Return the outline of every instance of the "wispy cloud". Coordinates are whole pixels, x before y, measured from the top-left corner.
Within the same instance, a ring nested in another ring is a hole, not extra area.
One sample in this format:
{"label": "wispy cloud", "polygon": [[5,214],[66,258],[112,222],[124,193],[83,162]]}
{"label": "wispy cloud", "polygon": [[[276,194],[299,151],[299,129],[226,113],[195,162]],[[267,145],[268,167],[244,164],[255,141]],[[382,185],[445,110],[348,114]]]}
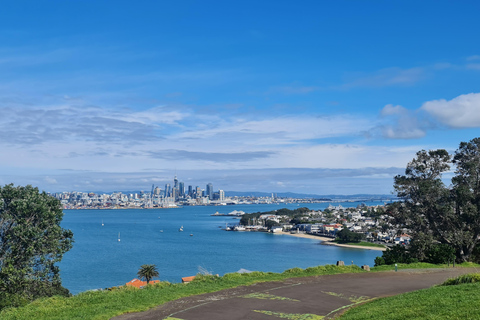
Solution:
{"label": "wispy cloud", "polygon": [[468,57],[465,59],[468,61],[473,61],[480,60],[480,55],[473,55]]}
{"label": "wispy cloud", "polygon": [[417,67],[406,69],[395,67],[382,69],[370,74],[364,74],[350,75],[345,83],[338,88],[343,89],[347,89],[359,87],[373,87],[404,86],[412,85],[426,78],[426,69],[421,67]]}
{"label": "wispy cloud", "polygon": [[148,152],[151,157],[159,159],[172,160],[176,161],[180,160],[201,161],[206,161],[218,163],[227,162],[242,162],[256,160],[262,158],[267,158],[276,153],[274,152],[265,151],[247,152],[232,152],[228,153],[212,152],[197,152],[182,150],[160,150],[152,152]]}
{"label": "wispy cloud", "polygon": [[466,65],[466,68],[469,70],[480,70],[480,63],[470,63]]}
{"label": "wispy cloud", "polygon": [[388,121],[377,128],[381,130],[383,137],[390,139],[415,139],[423,137],[426,135],[425,124],[421,123],[417,113],[409,110],[399,105],[395,106],[389,104],[384,107],[381,112],[382,118]]}

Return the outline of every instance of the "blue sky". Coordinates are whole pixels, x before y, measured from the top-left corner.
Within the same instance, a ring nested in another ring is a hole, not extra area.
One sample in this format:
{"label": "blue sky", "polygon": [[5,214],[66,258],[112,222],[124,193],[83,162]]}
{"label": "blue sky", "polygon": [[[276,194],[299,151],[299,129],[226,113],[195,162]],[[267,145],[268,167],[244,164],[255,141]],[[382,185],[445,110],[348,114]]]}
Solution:
{"label": "blue sky", "polygon": [[176,176],[187,184],[203,186],[211,181],[216,189],[235,191],[297,192],[321,194],[391,193],[394,174],[400,174],[418,150],[443,148],[454,152],[459,143],[480,136],[480,35],[479,2],[473,1],[180,1],[4,1],[0,14],[0,184],[31,184],[50,192],[77,190],[81,191],[150,190],[152,184],[162,186]]}

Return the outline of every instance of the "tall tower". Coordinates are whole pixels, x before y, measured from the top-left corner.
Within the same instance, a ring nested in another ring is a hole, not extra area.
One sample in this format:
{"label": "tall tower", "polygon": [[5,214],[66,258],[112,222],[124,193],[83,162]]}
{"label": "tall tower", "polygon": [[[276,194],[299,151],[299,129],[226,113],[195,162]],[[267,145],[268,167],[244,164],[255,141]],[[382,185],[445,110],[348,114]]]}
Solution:
{"label": "tall tower", "polygon": [[211,201],[213,198],[213,185],[212,183],[208,183],[206,186],[206,195]]}
{"label": "tall tower", "polygon": [[193,188],[190,184],[188,187],[188,195],[193,198],[193,192],[194,194],[193,189]]}
{"label": "tall tower", "polygon": [[166,198],[170,196],[170,184],[166,184],[165,186],[165,190],[164,197]]}
{"label": "tall tower", "polygon": [[184,184],[183,182],[179,182],[179,196],[182,197],[185,195],[185,189]]}

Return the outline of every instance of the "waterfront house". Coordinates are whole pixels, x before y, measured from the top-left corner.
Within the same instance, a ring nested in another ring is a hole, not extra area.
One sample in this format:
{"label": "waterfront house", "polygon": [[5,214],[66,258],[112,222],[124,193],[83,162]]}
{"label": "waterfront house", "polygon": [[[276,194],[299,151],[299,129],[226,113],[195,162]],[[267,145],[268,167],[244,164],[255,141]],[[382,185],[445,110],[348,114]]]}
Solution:
{"label": "waterfront house", "polygon": [[187,277],[182,277],[182,283],[188,283],[194,280],[195,276],[191,276]]}
{"label": "waterfront house", "polygon": [[272,226],[270,230],[273,233],[277,233],[282,231],[283,229],[283,227],[281,226]]}
{"label": "waterfront house", "polygon": [[[146,286],[147,284],[147,282],[146,281],[142,281],[136,278],[126,283],[126,286],[130,286],[135,287],[140,289]],[[152,280],[148,283],[151,284],[160,283],[160,281],[158,280]]]}

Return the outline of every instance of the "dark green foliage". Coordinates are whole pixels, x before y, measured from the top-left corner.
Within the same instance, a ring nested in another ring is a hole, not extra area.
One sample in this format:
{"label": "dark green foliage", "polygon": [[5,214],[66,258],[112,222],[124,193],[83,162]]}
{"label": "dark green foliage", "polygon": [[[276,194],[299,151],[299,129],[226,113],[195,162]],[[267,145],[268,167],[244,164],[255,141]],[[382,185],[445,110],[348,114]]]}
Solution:
{"label": "dark green foliage", "polygon": [[383,265],[387,264],[385,262],[385,259],[383,257],[377,256],[374,261],[374,265],[375,267]]}
{"label": "dark green foliage", "polygon": [[398,245],[396,245],[392,247],[383,252],[382,258],[387,265],[398,263],[407,263],[405,264],[411,263],[418,262],[418,259],[412,257],[411,255],[404,246]]}
{"label": "dark green foliage", "polygon": [[275,221],[271,220],[267,220],[265,223],[265,228],[266,226],[269,230],[270,229],[274,226],[279,226],[280,224]]}
{"label": "dark green foliage", "polygon": [[159,275],[159,273],[155,265],[153,264],[144,264],[143,266],[142,264],[137,274],[142,281],[144,278],[147,283],[148,284],[152,279],[152,278],[160,276]]}
{"label": "dark green foliage", "polygon": [[277,210],[265,212],[259,212],[248,214],[244,214],[241,219],[240,222],[241,225],[248,225],[249,223],[253,223],[254,220],[259,218],[260,216],[265,214],[269,215],[286,216],[290,217],[292,219],[296,218],[299,220],[297,221],[302,221],[304,214],[310,212],[311,210],[305,207],[304,207],[293,210],[289,210],[291,209],[284,208]]}
{"label": "dark green foliage", "polygon": [[455,249],[449,245],[436,242],[430,237],[420,233],[411,243],[409,250],[411,256],[416,258],[420,261],[435,264],[441,264],[452,263],[455,259]]}
{"label": "dark green foliage", "polygon": [[349,228],[344,227],[342,230],[337,233],[336,238],[340,243],[345,242],[343,243],[359,242],[365,238],[365,234],[353,232],[348,229]]}
{"label": "dark green foliage", "polygon": [[459,276],[455,278],[451,278],[445,281],[441,286],[457,285],[469,283],[475,283],[480,282],[480,274],[478,273],[475,273],[471,274],[467,274]]}
{"label": "dark green foliage", "polygon": [[58,267],[54,264],[60,261],[64,253],[72,247],[73,235],[71,231],[63,229],[59,226],[63,216],[60,202],[44,192],[40,193],[37,188],[31,186],[21,187],[15,187],[11,184],[0,188],[0,295],[1,307],[22,305],[27,302],[39,297],[58,295],[69,295],[68,290],[62,287]]}
{"label": "dark green foliage", "polygon": [[[452,158],[446,150],[419,151],[416,157],[408,164],[404,175],[399,175],[395,177],[394,187],[398,197],[403,198],[403,202],[388,206],[387,213],[392,216],[393,222],[411,230],[414,239],[421,237],[435,243],[439,242],[454,249],[457,262],[469,261],[480,240],[480,138],[476,138],[468,142],[462,142]],[[442,180],[442,174],[450,170],[452,164],[455,168],[455,175],[452,179],[452,185],[448,188]],[[427,250],[419,250],[421,258],[426,258]],[[436,253],[431,251],[433,260]],[[446,250],[441,248],[439,250],[443,252]]]}

